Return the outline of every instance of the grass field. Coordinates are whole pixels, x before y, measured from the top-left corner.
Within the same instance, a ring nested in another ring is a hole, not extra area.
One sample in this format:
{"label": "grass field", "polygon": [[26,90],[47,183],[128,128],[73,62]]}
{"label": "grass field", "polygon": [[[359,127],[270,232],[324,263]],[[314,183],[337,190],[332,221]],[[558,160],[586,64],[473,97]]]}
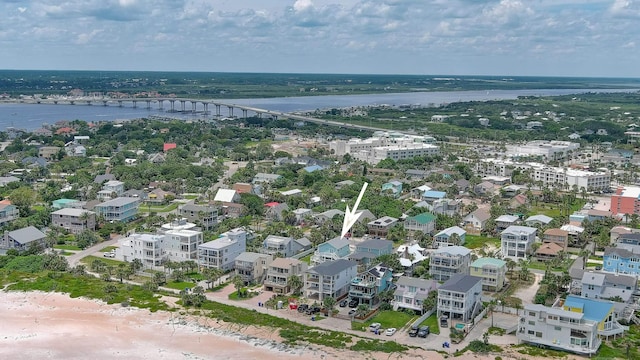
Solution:
{"label": "grass field", "polygon": [[180,290],[184,290],[186,288],[193,288],[195,285],[195,283],[189,282],[179,282],[171,281],[164,285],[164,287]]}
{"label": "grass field", "polygon": [[115,246],[108,246],[103,248],[99,251],[104,252],[109,252],[118,248]]}
{"label": "grass field", "polygon": [[422,326],[429,326],[430,333],[435,334],[440,334],[439,324],[438,319],[436,313],[434,313],[426,319],[419,325]]}
{"label": "grass field", "polygon": [[108,266],[110,265],[113,266],[117,266],[121,264],[126,262],[116,260],[109,258],[100,257],[94,256],[89,256],[82,258],[80,261],[85,264],[89,266],[90,266],[92,262],[96,260],[100,260]]}
{"label": "grass field", "polygon": [[312,254],[310,254],[300,259],[300,261],[307,263],[305,264],[310,264],[310,261]]}
{"label": "grass field", "polygon": [[467,234],[465,237],[465,241],[464,246],[470,249],[477,249],[482,247],[485,243],[491,245],[495,247],[500,247],[500,239],[498,238],[488,237],[476,235],[471,235]]}
{"label": "grass field", "polygon": [[142,205],[139,207],[139,211],[142,212],[150,212],[163,213],[172,211],[177,209],[178,207],[178,203],[171,203],[171,204],[159,206],[150,206]]}
{"label": "grass field", "polygon": [[67,250],[74,251],[78,251],[83,250],[77,246],[73,245],[53,245],[54,249]]}
{"label": "grass field", "polygon": [[364,326],[368,332],[368,328],[371,323],[380,323],[383,329],[392,328],[400,329],[409,323],[417,318],[415,315],[410,315],[406,313],[390,310],[386,311],[382,311],[369,320],[363,323],[356,322],[352,322],[352,329],[357,330],[361,330]]}

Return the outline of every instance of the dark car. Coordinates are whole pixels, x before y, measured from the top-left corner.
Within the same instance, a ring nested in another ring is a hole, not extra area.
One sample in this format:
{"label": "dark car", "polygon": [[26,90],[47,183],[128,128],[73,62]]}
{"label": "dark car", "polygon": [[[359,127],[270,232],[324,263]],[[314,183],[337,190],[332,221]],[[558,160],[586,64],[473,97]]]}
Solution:
{"label": "dark car", "polygon": [[359,301],[356,299],[352,299],[348,304],[349,307],[351,308],[355,308],[359,305]]}
{"label": "dark car", "polygon": [[346,307],[348,305],[348,301],[346,299],[341,301],[340,300],[339,306],[342,307]]}
{"label": "dark car", "polygon": [[410,337],[416,337],[419,331],[419,327],[416,325],[412,325],[411,328],[408,333]]}
{"label": "dark car", "polygon": [[302,304],[298,306],[297,311],[301,313],[302,313],[306,312],[309,307],[310,306],[306,304]]}
{"label": "dark car", "polygon": [[306,311],[306,314],[309,315],[315,314],[320,312],[321,310],[322,309],[318,306],[311,306],[313,307],[309,307]]}
{"label": "dark car", "polygon": [[429,333],[430,333],[429,328],[428,326],[421,326],[417,334],[418,337],[426,338]]}

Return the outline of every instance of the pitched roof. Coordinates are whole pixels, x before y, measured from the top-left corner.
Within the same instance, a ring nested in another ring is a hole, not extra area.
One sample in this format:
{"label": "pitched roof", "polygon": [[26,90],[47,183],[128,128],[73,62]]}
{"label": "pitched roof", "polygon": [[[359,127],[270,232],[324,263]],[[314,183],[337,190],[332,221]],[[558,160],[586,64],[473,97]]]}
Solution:
{"label": "pitched roof", "polygon": [[137,198],[121,197],[117,197],[117,198],[100,203],[96,205],[97,207],[114,206],[121,206],[126,205],[132,203],[138,202]]}
{"label": "pitched roof", "polygon": [[434,198],[443,198],[446,196],[446,192],[431,190],[424,192],[423,197]]}
{"label": "pitched roof", "polygon": [[336,237],[324,243],[332,246],[332,247],[336,249],[340,249],[346,246],[349,246],[349,240],[343,237]]}
{"label": "pitched roof", "polygon": [[[417,278],[406,276],[400,276],[397,281],[397,285],[409,286],[413,286],[419,288],[425,288],[437,287],[438,284],[436,280],[430,279],[425,279]],[[433,286],[434,284],[435,282],[435,286]]]}
{"label": "pitched roof", "polygon": [[262,258],[266,258],[271,256],[269,255],[260,253],[250,252],[243,252],[237,256],[235,260],[237,261],[250,262],[254,262],[259,259]]}
{"label": "pitched roof", "polygon": [[302,263],[301,261],[293,258],[277,258],[273,260],[269,266],[271,267],[278,268],[290,268],[291,266],[295,266]]}
{"label": "pitched roof", "polygon": [[454,226],[447,228],[437,233],[435,236],[446,235],[450,236],[454,234],[459,234],[457,235],[461,236],[467,233],[466,232],[465,230],[457,226]]}
{"label": "pitched roof", "polygon": [[544,235],[559,236],[567,237],[569,233],[569,232],[562,229],[553,228],[551,229],[547,229],[544,233]]}
{"label": "pitched roof", "polygon": [[77,208],[62,208],[62,209],[52,212],[51,214],[66,216],[75,216],[80,217],[83,213],[95,214],[94,212],[88,210]]}
{"label": "pitched roof", "polygon": [[526,234],[534,234],[537,230],[538,229],[532,227],[512,225],[503,230],[501,234],[507,233]]}
{"label": "pitched roof", "polygon": [[234,198],[236,194],[236,191],[232,189],[219,189],[215,196],[214,201],[227,202],[233,202]]}
{"label": "pitched roof", "polygon": [[599,323],[605,320],[607,316],[613,309],[614,303],[610,301],[604,301],[581,297],[573,295],[567,295],[564,305],[565,309],[569,307],[581,308],[585,319],[595,321]]}
{"label": "pitched roof", "polygon": [[433,251],[432,255],[439,254],[447,254],[454,255],[465,256],[471,253],[471,250],[463,246],[447,246],[445,247],[441,247]]}
{"label": "pitched roof", "polygon": [[526,222],[534,221],[538,221],[545,224],[549,224],[553,219],[553,218],[543,214],[538,214],[540,215],[536,215],[528,217],[525,221]]}
{"label": "pitched roof", "polygon": [[536,252],[536,254],[551,255],[556,255],[561,251],[565,249],[561,246],[555,243],[551,242],[552,243],[544,243],[540,246]]}
{"label": "pitched roof", "polygon": [[43,232],[33,226],[29,226],[24,228],[12,231],[8,233],[8,236],[15,241],[23,245],[31,242],[45,238],[47,236]]}
{"label": "pitched roof", "polygon": [[415,216],[407,218],[407,220],[411,220],[415,221],[420,224],[426,224],[436,220],[436,216],[430,213],[426,212]]}
{"label": "pitched roof", "polygon": [[382,249],[387,248],[390,246],[393,247],[393,242],[389,240],[381,239],[368,239],[357,244],[356,248]]}
{"label": "pitched roof", "polygon": [[478,209],[473,212],[469,215],[472,215],[482,222],[489,220],[491,216],[490,213],[482,209]]}
{"label": "pitched roof", "polygon": [[479,258],[473,262],[470,266],[473,267],[477,267],[481,268],[485,266],[494,266],[500,268],[504,266],[506,266],[506,262],[503,260],[494,258],[486,257],[481,257],[483,258]]}
{"label": "pitched roof", "polygon": [[456,274],[453,276],[442,285],[440,286],[439,290],[444,290],[449,291],[460,292],[465,293],[472,289],[478,283],[482,281],[482,278],[468,275],[460,274]]}
{"label": "pitched roof", "polygon": [[512,223],[518,220],[519,218],[518,216],[510,215],[502,215],[495,219],[496,222],[507,222]]}
{"label": "pitched roof", "polygon": [[324,262],[308,270],[324,276],[331,276],[336,275],[352,267],[357,267],[357,263],[349,260],[341,259],[337,259],[339,260]]}

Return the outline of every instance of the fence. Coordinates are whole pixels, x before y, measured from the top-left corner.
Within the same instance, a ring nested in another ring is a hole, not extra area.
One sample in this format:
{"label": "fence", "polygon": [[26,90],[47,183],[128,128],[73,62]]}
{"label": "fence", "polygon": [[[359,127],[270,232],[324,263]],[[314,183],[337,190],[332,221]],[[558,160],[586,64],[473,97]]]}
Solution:
{"label": "fence", "polygon": [[435,309],[431,309],[431,310],[425,313],[421,316],[415,321],[414,321],[412,325],[419,325],[429,317],[435,312]]}

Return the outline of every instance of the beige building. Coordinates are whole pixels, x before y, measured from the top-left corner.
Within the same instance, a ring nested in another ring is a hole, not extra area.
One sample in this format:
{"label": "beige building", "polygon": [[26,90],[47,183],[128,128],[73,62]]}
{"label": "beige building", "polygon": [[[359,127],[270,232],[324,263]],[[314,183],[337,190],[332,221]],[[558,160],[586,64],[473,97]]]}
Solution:
{"label": "beige building", "polygon": [[250,252],[242,252],[235,260],[235,275],[240,276],[246,284],[257,283],[263,283],[267,270],[273,259],[272,255]]}
{"label": "beige building", "polygon": [[267,291],[272,291],[279,294],[288,294],[291,290],[289,283],[289,279],[293,276],[298,276],[302,280],[305,272],[307,269],[307,264],[298,260],[291,258],[277,258],[269,265],[266,278],[264,282],[264,289]]}
{"label": "beige building", "polygon": [[504,286],[506,282],[506,262],[500,259],[484,257],[476,260],[470,265],[470,275],[477,277],[482,278],[482,288],[486,291],[500,291]]}
{"label": "beige building", "polygon": [[51,217],[52,225],[63,228],[74,234],[78,234],[86,230],[95,230],[96,220],[96,215],[94,212],[82,209],[72,208],[64,208],[51,213]]}

